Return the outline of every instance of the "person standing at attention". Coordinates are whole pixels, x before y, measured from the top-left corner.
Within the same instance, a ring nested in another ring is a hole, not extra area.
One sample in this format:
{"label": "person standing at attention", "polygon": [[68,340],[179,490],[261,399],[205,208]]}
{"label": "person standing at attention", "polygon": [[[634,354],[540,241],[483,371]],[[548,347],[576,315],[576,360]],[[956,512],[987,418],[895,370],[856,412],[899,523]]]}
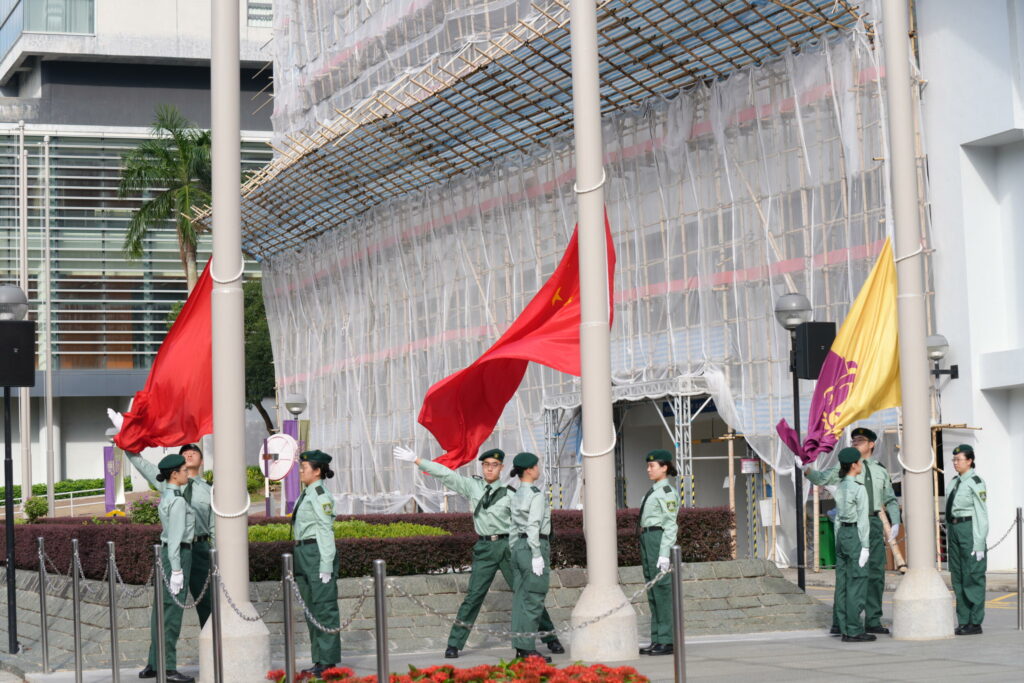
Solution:
{"label": "person standing at attention", "polygon": [[947,486],[946,518],[948,563],[955,597],[958,626],[955,630],[955,635],[976,635],[982,633],[982,623],[984,618],[987,562],[986,556],[988,528],[987,495],[985,483],[975,470],[975,454],[971,445],[958,445],[953,451],[952,463],[957,473]]}
{"label": "person standing at attention", "polygon": [[865,631],[861,613],[865,608],[867,573],[864,568],[870,556],[870,524],[868,520],[868,502],[865,486],[855,479],[864,467],[860,452],[856,449],[848,447],[838,453],[840,482],[835,494],[837,509],[835,521],[837,525],[835,590],[834,594],[835,618],[840,626],[843,642],[867,642],[876,640],[876,636]]}
{"label": "person standing at attention", "polygon": [[[677,475],[671,454],[664,450],[652,450],[646,457],[647,475],[652,484],[641,503],[638,518],[641,561],[644,579],[649,582],[670,567],[669,555],[677,537],[678,492],[668,483],[668,477]],[[651,615],[651,644],[639,650],[641,655],[670,655],[674,649],[671,577],[664,576],[646,592]]]}

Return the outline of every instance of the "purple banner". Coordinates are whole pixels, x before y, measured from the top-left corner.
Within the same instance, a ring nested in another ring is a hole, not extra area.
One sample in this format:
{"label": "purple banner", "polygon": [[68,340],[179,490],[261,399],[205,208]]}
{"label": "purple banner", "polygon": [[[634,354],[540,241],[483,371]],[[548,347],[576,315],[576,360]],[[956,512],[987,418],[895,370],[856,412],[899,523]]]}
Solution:
{"label": "purple banner", "polygon": [[[284,492],[286,503],[286,513],[291,514],[300,493],[299,466],[296,464],[289,472],[284,479]],[[291,436],[298,442],[300,454],[305,448],[299,438],[299,420],[284,420],[282,424],[284,434]]]}
{"label": "purple banner", "polygon": [[115,509],[116,505],[117,483],[118,478],[121,474],[119,461],[115,456],[115,448],[112,446],[104,446],[104,470],[105,510],[108,513]]}
{"label": "purple banner", "polygon": [[848,398],[856,378],[857,362],[847,360],[830,350],[824,362],[816,384],[808,416],[808,429],[807,436],[801,444],[796,433],[784,419],[777,424],[777,432],[785,444],[806,464],[815,461],[821,454],[830,452],[837,443],[837,438],[832,432],[842,414],[843,405]]}

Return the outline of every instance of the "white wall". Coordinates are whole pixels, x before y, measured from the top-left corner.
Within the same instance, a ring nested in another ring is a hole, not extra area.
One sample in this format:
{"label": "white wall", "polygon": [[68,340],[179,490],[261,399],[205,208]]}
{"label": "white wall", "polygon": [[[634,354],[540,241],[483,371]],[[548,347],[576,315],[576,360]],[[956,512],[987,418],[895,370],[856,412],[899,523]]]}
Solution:
{"label": "white wall", "polygon": [[[1024,437],[1024,274],[1019,264],[1024,262],[1024,105],[1022,101],[1022,51],[1024,47],[1024,3],[1013,0],[970,3],[970,11],[958,0],[930,0],[916,4],[922,76],[928,82],[923,94],[923,122],[929,173],[935,277],[936,330],[949,338],[950,350],[946,363],[959,364],[960,379],[942,382],[942,421],[980,427],[980,431],[947,431],[944,435],[946,472],[953,475],[948,454],[957,443],[972,443],[976,449],[978,473],[987,481],[991,522],[990,545],[999,539],[1012,522],[1015,508],[1024,504],[1024,467],[1019,456]],[[1015,549],[1008,541],[990,553],[989,569],[1008,569],[1015,565]]]}

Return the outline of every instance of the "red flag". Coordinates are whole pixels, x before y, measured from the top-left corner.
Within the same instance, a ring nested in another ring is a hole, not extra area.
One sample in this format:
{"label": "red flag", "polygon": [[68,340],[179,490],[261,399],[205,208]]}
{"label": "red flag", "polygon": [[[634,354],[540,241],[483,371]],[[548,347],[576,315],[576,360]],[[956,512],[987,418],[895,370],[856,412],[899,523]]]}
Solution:
{"label": "red flag", "polygon": [[[454,469],[474,459],[480,446],[491,434],[506,405],[521,382],[530,360],[569,374],[580,376],[580,352],[579,329],[581,318],[577,226],[559,264],[552,275],[500,339],[471,365],[439,381],[428,390],[417,421],[432,433],[446,453],[435,461]],[[615,254],[607,216],[605,220],[606,233],[610,315],[613,308]]]}
{"label": "red flag", "polygon": [[114,443],[124,451],[136,453],[153,446],[178,446],[196,441],[213,430],[212,387],[212,347],[211,298],[212,284],[208,263],[177,319],[162,343],[142,391],[137,392],[129,412],[124,413],[124,421]]}

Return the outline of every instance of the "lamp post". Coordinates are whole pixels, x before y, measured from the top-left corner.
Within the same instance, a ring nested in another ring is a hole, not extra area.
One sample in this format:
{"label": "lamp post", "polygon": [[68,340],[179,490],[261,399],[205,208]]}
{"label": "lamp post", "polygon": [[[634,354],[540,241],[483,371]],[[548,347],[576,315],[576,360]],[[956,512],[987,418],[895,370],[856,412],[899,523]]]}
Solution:
{"label": "lamp post", "polygon": [[954,364],[947,369],[940,369],[940,361],[945,357],[948,351],[948,341],[943,335],[939,334],[928,335],[926,341],[927,351],[929,360],[934,364],[931,373],[937,380],[943,375],[947,375],[952,379],[958,379],[958,365]]}
{"label": "lamp post", "polygon": [[[0,285],[0,380],[4,388],[4,448],[5,518],[7,600],[9,653],[18,653],[16,599],[14,570],[15,564],[12,443],[11,426],[11,387],[30,387],[34,385],[35,355],[35,322],[24,320],[28,310],[28,301],[24,291],[19,287],[12,285]],[[22,492],[23,502],[31,492],[30,489]],[[21,434],[22,441],[30,436],[26,431]]]}
{"label": "lamp post", "polygon": [[[798,293],[788,293],[779,297],[775,304],[774,312],[778,323],[790,333],[790,368],[792,379],[793,413],[793,427],[799,444],[801,439],[800,431],[799,383],[797,374],[796,351],[796,328],[802,324],[810,321],[812,317],[812,307],[806,296]],[[798,585],[801,590],[805,589],[803,482],[802,472],[799,467],[794,467],[794,476],[796,503],[797,565],[798,575]]]}
{"label": "lamp post", "polygon": [[[300,445],[300,450],[304,450],[304,445],[299,437],[299,422],[298,417],[305,411],[307,404],[305,396],[298,393],[288,393],[285,397],[285,406],[289,413],[293,416],[293,420],[285,420],[282,426],[284,433],[294,438]],[[299,487],[298,467],[293,467],[284,480],[283,484],[285,504],[285,513],[290,514],[299,494]]]}

